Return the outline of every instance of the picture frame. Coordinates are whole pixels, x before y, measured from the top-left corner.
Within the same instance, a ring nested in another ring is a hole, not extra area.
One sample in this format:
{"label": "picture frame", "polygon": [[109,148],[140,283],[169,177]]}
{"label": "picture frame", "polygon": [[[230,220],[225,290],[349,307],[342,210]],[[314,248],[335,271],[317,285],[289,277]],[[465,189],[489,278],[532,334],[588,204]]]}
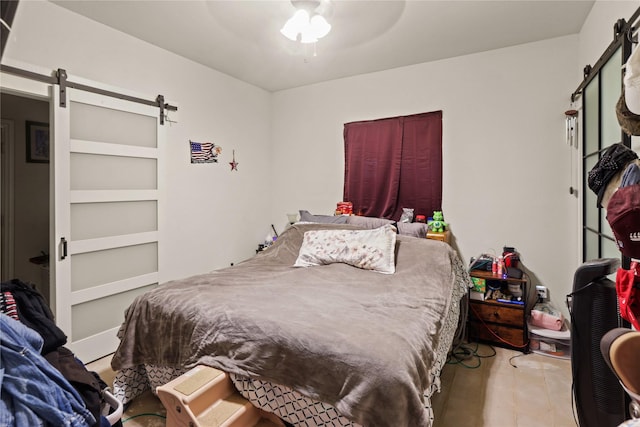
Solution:
{"label": "picture frame", "polygon": [[40,122],[26,121],[26,162],[31,163],[49,163],[50,151],[49,124]]}

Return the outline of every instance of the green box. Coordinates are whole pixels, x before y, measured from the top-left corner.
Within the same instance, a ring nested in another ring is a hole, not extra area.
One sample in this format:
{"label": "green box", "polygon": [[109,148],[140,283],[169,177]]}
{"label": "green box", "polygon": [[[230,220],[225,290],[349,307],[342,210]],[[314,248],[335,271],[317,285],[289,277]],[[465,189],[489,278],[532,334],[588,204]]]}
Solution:
{"label": "green box", "polygon": [[486,280],[483,278],[472,277],[471,279],[473,283],[473,290],[478,292],[482,292],[482,293],[486,292]]}

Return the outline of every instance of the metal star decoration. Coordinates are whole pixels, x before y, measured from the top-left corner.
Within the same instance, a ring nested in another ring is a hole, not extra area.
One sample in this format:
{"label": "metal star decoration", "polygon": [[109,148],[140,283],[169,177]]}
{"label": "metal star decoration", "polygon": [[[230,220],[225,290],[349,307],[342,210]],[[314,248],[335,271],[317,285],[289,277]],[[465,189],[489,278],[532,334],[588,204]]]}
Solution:
{"label": "metal star decoration", "polygon": [[229,162],[232,171],[235,170],[237,171],[238,170],[237,167],[239,163],[235,161],[235,150],[232,151],[233,155],[233,159],[232,162]]}

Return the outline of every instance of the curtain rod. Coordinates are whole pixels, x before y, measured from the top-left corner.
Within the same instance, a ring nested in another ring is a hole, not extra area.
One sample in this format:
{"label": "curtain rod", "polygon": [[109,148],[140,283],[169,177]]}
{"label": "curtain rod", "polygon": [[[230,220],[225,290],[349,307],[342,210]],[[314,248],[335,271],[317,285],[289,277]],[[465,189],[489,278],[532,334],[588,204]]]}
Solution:
{"label": "curtain rod", "polygon": [[585,66],[583,72],[584,78],[576,90],[572,93],[571,97],[572,103],[581,95],[583,90],[599,72],[604,65],[611,57],[622,43],[626,37],[630,43],[633,41],[634,35],[639,29],[633,25],[640,20],[640,8],[638,8],[631,17],[628,22],[623,19],[619,19],[614,26],[614,39],[605,50],[593,67],[589,65]]}
{"label": "curtain rod", "polygon": [[51,76],[44,75],[25,70],[10,66],[0,64],[0,71],[34,80],[40,81],[46,83],[55,84],[60,86],[60,106],[66,108],[66,88],[72,88],[98,94],[142,104],[152,106],[157,106],[160,110],[160,124],[164,126],[165,116],[165,110],[173,111],[177,111],[177,107],[164,102],[164,96],[158,95],[155,100],[148,100],[90,86],[74,82],[67,80],[67,75],[65,69],[59,69]]}

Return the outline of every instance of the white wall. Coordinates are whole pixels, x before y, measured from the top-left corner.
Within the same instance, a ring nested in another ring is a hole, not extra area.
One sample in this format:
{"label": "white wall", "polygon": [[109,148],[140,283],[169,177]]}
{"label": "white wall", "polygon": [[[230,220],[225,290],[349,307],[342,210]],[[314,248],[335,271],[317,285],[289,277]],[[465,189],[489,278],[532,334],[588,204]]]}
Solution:
{"label": "white wall", "polygon": [[[64,67],[71,76],[77,76],[124,89],[154,99],[159,93],[179,109],[169,117],[179,122],[167,125],[167,143],[161,149],[166,162],[164,221],[161,225],[161,260],[163,280],[182,277],[226,266],[254,255],[257,245],[269,230],[269,223],[263,213],[268,210],[270,185],[265,173],[270,167],[270,93],[239,81],[82,17],[46,1],[22,1],[19,5],[2,61],[3,65],[28,64],[51,70]],[[223,148],[220,164],[190,165],[188,143],[189,139],[214,142]],[[239,171],[231,171],[229,164],[234,148]]]}
{"label": "white wall", "polygon": [[463,259],[486,252],[501,253],[503,245],[514,246],[521,254],[522,261],[534,276],[534,283],[548,286],[560,305],[563,301],[575,266],[567,262],[577,251],[566,238],[568,229],[575,226],[570,207],[573,202],[568,193],[568,177],[569,152],[564,140],[564,112],[580,75],[575,72],[578,40],[577,35],[333,81],[276,93],[274,99],[273,141],[274,147],[274,188],[272,215],[275,220],[284,216],[285,212],[307,209],[312,212],[329,213],[341,199],[344,167],[342,130],[345,122],[443,110],[443,210]]}

